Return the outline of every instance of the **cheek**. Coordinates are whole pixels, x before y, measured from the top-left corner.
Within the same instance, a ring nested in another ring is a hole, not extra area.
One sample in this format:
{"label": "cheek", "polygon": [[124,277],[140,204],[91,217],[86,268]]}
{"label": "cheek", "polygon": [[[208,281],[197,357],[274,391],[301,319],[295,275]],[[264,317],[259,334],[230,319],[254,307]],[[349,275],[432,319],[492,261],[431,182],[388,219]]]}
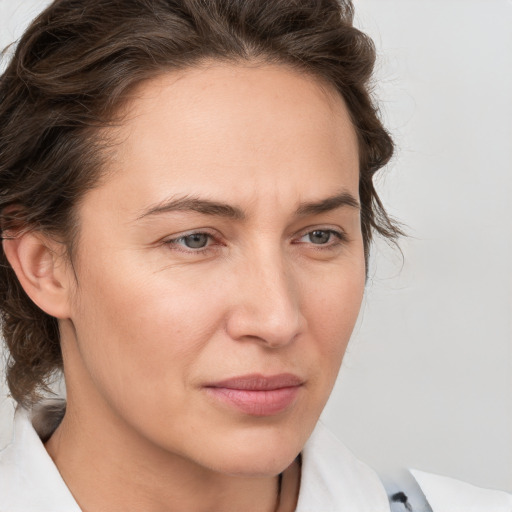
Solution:
{"label": "cheek", "polygon": [[364,292],[365,280],[364,265],[359,265],[357,259],[353,266],[335,269],[327,276],[310,289],[306,296],[309,297],[305,310],[307,315],[308,325],[318,354],[322,361],[319,365],[331,374],[331,379],[335,379],[359,313]]}
{"label": "cheek", "polygon": [[102,380],[102,385],[114,387],[121,383],[124,390],[136,382],[139,389],[152,386],[157,382],[161,384],[186,380],[186,373],[204,346],[218,328],[221,316],[219,309],[221,304],[219,287],[211,286],[203,279],[194,279],[193,275],[181,280],[176,273],[168,271],[146,271],[143,265],[134,265],[134,259],[118,257],[115,265],[105,265],[102,258],[81,273],[81,287],[77,306],[75,326],[81,347],[81,353],[90,371]]}

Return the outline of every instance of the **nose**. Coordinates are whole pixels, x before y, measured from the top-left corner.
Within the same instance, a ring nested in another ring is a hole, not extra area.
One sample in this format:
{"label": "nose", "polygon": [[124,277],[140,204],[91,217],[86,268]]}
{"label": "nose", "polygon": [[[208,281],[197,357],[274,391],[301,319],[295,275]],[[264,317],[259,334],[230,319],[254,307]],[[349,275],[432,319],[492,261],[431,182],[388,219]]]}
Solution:
{"label": "nose", "polygon": [[236,280],[236,289],[227,321],[227,330],[232,339],[239,340],[255,340],[270,348],[277,348],[285,346],[293,342],[305,328],[306,321],[301,308],[300,286],[295,278],[293,272],[279,254],[253,257],[238,269]]}

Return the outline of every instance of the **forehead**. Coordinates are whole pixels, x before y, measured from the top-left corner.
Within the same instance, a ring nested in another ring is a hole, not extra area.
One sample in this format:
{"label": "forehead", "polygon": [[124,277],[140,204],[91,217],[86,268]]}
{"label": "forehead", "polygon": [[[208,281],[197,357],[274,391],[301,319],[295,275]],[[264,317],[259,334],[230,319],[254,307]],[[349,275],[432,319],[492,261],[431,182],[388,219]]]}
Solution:
{"label": "forehead", "polygon": [[[113,180],[118,188],[130,182],[134,197],[156,200],[163,194],[196,194],[214,196],[231,194],[241,198],[264,194],[271,196],[288,190],[291,194],[330,195],[324,188],[339,189],[341,184],[357,194],[359,175],[357,137],[341,94],[317,79],[281,65],[248,65],[209,63],[196,68],[166,73],[142,84],[132,92],[126,106],[122,123],[115,131],[119,142],[108,166],[113,172]],[[307,201],[316,197],[299,197]]]}

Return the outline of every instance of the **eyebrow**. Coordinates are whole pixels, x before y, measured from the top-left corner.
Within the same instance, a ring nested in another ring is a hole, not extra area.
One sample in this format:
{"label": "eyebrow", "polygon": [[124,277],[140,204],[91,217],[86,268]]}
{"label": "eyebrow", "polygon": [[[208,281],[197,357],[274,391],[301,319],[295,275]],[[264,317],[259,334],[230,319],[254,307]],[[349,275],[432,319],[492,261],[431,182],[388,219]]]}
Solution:
{"label": "eyebrow", "polygon": [[341,193],[324,199],[319,201],[303,203],[299,206],[295,214],[300,217],[320,214],[328,212],[345,206],[359,210],[360,208],[360,203],[352,194],[346,191],[342,191]]}
{"label": "eyebrow", "polygon": [[[173,198],[169,199],[150,207],[142,212],[142,214],[136,218],[137,221],[149,216],[177,211],[194,211],[205,215],[229,218],[235,220],[242,220],[246,219],[246,214],[241,208],[224,203],[219,202],[192,196],[185,196],[183,197]],[[353,195],[346,191],[340,193],[326,198],[319,201],[306,202],[299,205],[295,213],[296,217],[302,217],[324,213],[346,206],[351,208],[360,209],[360,205],[357,199]]]}
{"label": "eyebrow", "polygon": [[245,213],[239,208],[223,203],[191,196],[184,196],[186,197],[172,198],[164,201],[145,210],[137,219],[138,220],[148,216],[176,211],[194,211],[206,215],[230,218],[236,220],[241,220],[245,219]]}

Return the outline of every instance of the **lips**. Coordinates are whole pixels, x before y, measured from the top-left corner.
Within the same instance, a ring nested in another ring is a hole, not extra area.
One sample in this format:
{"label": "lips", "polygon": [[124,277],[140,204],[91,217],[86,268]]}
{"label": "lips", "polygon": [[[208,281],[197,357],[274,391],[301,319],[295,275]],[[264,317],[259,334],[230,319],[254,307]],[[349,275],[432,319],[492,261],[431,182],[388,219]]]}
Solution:
{"label": "lips", "polygon": [[255,374],[231,378],[205,386],[206,391],[210,397],[222,404],[236,409],[243,413],[254,416],[267,416],[279,414],[289,408],[296,400],[304,383],[298,376],[289,373],[270,376]]}

